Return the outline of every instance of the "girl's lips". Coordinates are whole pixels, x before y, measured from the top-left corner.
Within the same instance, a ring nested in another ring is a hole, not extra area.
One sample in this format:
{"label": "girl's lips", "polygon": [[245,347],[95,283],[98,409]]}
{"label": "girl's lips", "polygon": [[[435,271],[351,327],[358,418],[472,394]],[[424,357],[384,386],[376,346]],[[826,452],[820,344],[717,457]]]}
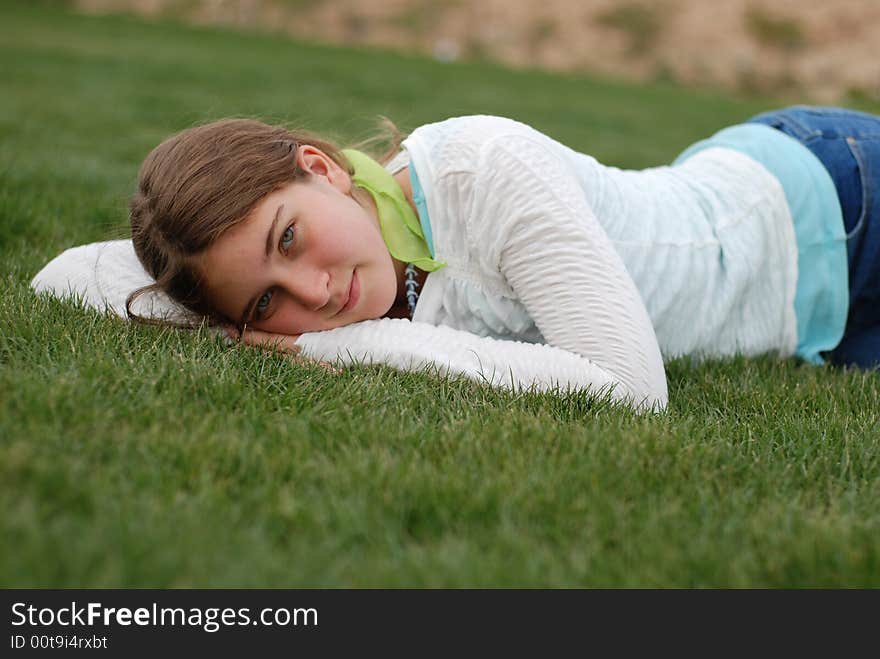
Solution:
{"label": "girl's lips", "polygon": [[348,301],[340,311],[340,313],[347,311],[354,307],[358,302],[360,294],[360,286],[356,271],[353,271],[352,277],[350,285]]}

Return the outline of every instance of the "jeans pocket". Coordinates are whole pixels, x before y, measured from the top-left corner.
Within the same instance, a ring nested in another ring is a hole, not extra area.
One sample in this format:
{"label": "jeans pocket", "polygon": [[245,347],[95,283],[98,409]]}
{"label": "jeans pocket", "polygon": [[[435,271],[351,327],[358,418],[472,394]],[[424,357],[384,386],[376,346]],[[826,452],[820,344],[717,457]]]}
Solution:
{"label": "jeans pocket", "polygon": [[859,140],[853,137],[847,137],[846,142],[856,162],[859,172],[860,181],[862,190],[861,212],[855,226],[848,232],[846,237],[848,242],[859,235],[863,231],[869,211],[870,211],[872,199],[872,177],[871,164],[870,160],[863,151]]}

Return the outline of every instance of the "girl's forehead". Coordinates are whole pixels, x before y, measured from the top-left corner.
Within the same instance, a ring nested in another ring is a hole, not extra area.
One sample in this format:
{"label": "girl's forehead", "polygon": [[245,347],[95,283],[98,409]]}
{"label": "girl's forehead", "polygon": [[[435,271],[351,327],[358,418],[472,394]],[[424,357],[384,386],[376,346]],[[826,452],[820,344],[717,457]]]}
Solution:
{"label": "girl's forehead", "polygon": [[274,217],[278,207],[282,203],[291,208],[297,205],[298,200],[306,198],[313,200],[318,187],[309,181],[301,180],[287,183],[263,197],[251,210],[248,220],[258,217],[271,221]]}

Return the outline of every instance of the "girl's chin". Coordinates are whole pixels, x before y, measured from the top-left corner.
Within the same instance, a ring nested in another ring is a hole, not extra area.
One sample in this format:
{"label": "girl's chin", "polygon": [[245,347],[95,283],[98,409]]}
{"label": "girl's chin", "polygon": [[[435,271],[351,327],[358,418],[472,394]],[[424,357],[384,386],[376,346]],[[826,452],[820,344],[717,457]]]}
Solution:
{"label": "girl's chin", "polygon": [[387,292],[383,290],[381,299],[375,300],[371,300],[372,304],[365,306],[364,316],[368,319],[375,319],[387,317],[394,311],[396,299],[396,289],[389,287]]}

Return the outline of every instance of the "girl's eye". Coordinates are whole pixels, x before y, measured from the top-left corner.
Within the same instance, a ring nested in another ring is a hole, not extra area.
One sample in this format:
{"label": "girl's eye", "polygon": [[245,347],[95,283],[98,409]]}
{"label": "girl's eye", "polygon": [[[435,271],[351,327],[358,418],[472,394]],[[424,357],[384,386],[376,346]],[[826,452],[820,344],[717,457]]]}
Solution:
{"label": "girl's eye", "polygon": [[282,250],[286,252],[290,247],[293,242],[294,238],[294,230],[293,225],[289,225],[285,230],[281,236],[280,243]]}
{"label": "girl's eye", "polygon": [[271,300],[272,296],[272,291],[267,291],[260,297],[255,307],[257,318],[261,317],[265,312]]}

